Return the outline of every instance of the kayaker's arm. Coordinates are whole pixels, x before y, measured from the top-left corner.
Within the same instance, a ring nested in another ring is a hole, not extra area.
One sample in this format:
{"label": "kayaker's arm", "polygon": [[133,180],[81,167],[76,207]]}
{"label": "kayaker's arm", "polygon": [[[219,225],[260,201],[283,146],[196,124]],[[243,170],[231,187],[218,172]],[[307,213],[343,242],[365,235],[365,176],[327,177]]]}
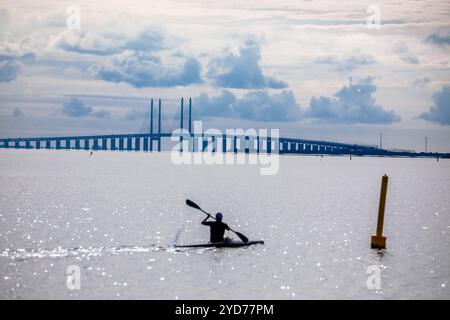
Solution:
{"label": "kayaker's arm", "polygon": [[209,222],[207,220],[212,216],[208,215],[207,216],[201,223],[204,225],[209,225]]}

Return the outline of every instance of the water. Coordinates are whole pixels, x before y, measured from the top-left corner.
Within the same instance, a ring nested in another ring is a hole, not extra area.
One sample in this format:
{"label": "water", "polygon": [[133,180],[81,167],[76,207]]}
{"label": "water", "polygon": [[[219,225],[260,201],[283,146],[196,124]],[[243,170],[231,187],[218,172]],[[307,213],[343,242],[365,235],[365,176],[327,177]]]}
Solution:
{"label": "water", "polygon": [[[261,177],[257,166],[179,166],[172,164],[168,153],[98,152],[91,157],[83,151],[1,150],[0,155],[0,299],[142,298],[147,299],[345,299],[350,298],[373,299],[410,299],[427,298],[450,299],[450,271],[450,164],[449,160],[360,158],[332,157],[282,157],[278,175]],[[176,240],[180,244],[202,243],[208,240],[208,230],[199,224],[205,215],[183,204],[186,198],[194,200],[206,210],[223,212],[228,223],[251,239],[264,239],[266,244],[242,249],[189,249],[177,250],[172,246]],[[384,231],[388,238],[387,251],[370,250],[370,238],[375,229],[381,176],[386,173],[390,176]],[[78,291],[67,288],[67,268],[74,265],[81,269],[81,287]],[[380,269],[380,290],[367,288],[367,268],[373,265]]]}

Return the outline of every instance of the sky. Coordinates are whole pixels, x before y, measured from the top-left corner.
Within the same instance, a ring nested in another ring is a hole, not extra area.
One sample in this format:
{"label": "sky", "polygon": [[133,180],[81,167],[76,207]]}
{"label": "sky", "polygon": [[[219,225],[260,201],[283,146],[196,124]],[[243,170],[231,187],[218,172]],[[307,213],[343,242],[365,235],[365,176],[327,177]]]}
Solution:
{"label": "sky", "polygon": [[21,137],[145,132],[148,128],[149,98],[161,98],[163,106],[163,131],[171,131],[177,126],[180,98],[192,98],[194,120],[203,120],[203,128],[279,128],[281,136],[377,145],[382,132],[384,148],[423,151],[426,136],[429,151],[450,152],[450,1],[294,1],[240,0],[218,1],[213,0],[157,1],[10,1],[0,0],[0,137]]}

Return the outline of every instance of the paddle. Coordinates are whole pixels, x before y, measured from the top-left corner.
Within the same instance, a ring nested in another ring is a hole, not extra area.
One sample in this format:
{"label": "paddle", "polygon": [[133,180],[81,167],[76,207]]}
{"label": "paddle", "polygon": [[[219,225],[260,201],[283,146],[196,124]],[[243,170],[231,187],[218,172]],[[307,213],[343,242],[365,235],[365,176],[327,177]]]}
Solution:
{"label": "paddle", "polygon": [[[215,218],[211,216],[211,214],[203,210],[202,208],[192,201],[188,199],[186,199],[186,204],[191,207],[199,210],[206,214],[210,217],[214,219],[216,219]],[[247,243],[249,241],[247,237],[240,233],[235,231],[234,230],[230,228],[230,231],[234,232],[244,243]]]}

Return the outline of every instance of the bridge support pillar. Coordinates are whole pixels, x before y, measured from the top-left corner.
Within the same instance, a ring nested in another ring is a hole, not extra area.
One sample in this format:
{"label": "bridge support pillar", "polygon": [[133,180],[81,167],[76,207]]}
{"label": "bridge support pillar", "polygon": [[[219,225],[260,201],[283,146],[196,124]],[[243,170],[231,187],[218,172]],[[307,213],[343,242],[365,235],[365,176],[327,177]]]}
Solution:
{"label": "bridge support pillar", "polygon": [[99,143],[98,138],[94,138],[93,141],[93,150],[99,150]]}
{"label": "bridge support pillar", "polygon": [[58,139],[56,141],[56,148],[57,150],[61,149],[61,141],[62,140]]}
{"label": "bridge support pillar", "polygon": [[84,139],[84,150],[89,150],[90,148],[90,140],[88,139]]}
{"label": "bridge support pillar", "polygon": [[124,150],[124,138],[119,138],[119,150],[122,151]]}
{"label": "bridge support pillar", "polygon": [[102,138],[102,150],[108,150],[107,145],[107,138]]}
{"label": "bridge support pillar", "polygon": [[212,151],[213,153],[217,152],[217,140],[216,136],[213,136],[211,141],[212,147]]}
{"label": "bridge support pillar", "polygon": [[135,137],[135,146],[134,150],[137,151],[141,150],[140,149],[140,139],[141,141],[140,137]]}
{"label": "bridge support pillar", "polygon": [[70,139],[66,139],[65,142],[65,149],[70,149],[71,147],[71,140]]}
{"label": "bridge support pillar", "polygon": [[201,147],[202,152],[203,152],[207,151],[208,145],[208,138],[204,139],[206,138],[202,135],[202,149]]}
{"label": "bridge support pillar", "polygon": [[247,136],[245,136],[244,141],[245,144],[244,149],[244,153],[249,154],[250,152],[250,148],[249,146],[250,142],[250,138]]}
{"label": "bridge support pillar", "polygon": [[133,138],[129,137],[127,139],[127,151],[131,151],[132,149],[132,139]]}
{"label": "bridge support pillar", "polygon": [[148,137],[144,137],[143,140],[143,151],[148,151]]}
{"label": "bridge support pillar", "polygon": [[260,152],[260,138],[258,134],[256,141],[256,151],[258,155]]}
{"label": "bridge support pillar", "polygon": [[51,149],[51,140],[47,139],[46,141],[45,139],[45,148],[47,149]]}
{"label": "bridge support pillar", "polygon": [[80,150],[81,148],[80,143],[80,139],[75,139],[75,148],[76,150]]}
{"label": "bridge support pillar", "polygon": [[110,150],[112,151],[116,150],[116,140],[115,138],[111,138],[110,141]]}
{"label": "bridge support pillar", "polygon": [[222,152],[225,153],[227,152],[227,138],[226,134],[224,135],[222,135]]}

